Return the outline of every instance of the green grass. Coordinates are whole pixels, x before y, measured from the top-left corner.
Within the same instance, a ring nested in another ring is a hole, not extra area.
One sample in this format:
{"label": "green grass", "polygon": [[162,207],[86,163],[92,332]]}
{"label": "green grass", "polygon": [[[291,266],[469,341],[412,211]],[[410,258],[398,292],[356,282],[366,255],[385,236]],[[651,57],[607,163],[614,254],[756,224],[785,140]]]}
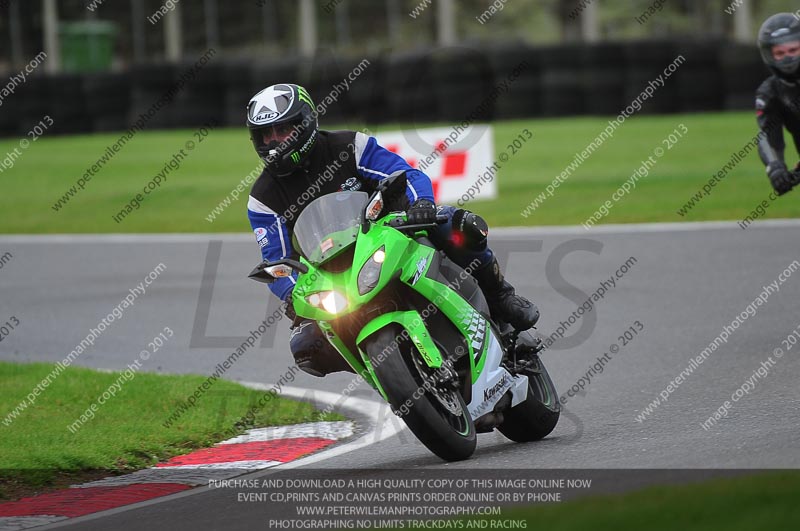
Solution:
{"label": "green grass", "polygon": [[[67,428],[119,378],[120,373],[109,373],[74,367],[62,373],[7,427],[2,421],[55,366],[46,363],[18,364],[0,362],[0,482],[0,497],[10,496],[21,490],[51,485],[64,475],[108,471],[107,475],[148,467],[173,456],[183,454],[233,436],[230,430],[262,396],[263,392],[249,389],[235,383],[219,380],[169,429],[162,425],[172,412],[207,379],[203,376],[167,376],[148,373],[136,373],[134,378],[123,384],[117,395],[98,407],[95,416],[74,433]],[[254,426],[285,425],[321,419],[309,404],[276,397],[256,411]],[[321,420],[341,420],[342,416],[330,413]]]}
{"label": "green grass", "polygon": [[[743,219],[771,190],[755,150],[684,218],[675,212],[757,132],[753,113],[724,113],[632,117],[531,216],[524,218],[520,212],[603,130],[609,118],[596,117],[498,122],[494,123],[497,155],[526,127],[535,135],[501,168],[498,179],[500,195],[497,200],[473,202],[469,207],[486,217],[491,225],[530,226],[553,224],[580,224],[593,214],[658,146],[682,122],[689,133],[661,158],[649,176],[639,181],[635,190],[616,204],[602,223],[649,222]],[[65,208],[56,213],[51,207],[99,157],[118,134],[43,138],[32,144],[2,177],[8,183],[0,199],[0,233],[159,232],[249,232],[245,211],[246,193],[211,224],[205,218],[258,163],[244,128],[214,130],[191,152],[178,171],[168,175],[166,183],[145,198],[142,206],[117,225],[111,218],[190,140],[196,140],[191,130],[141,132],[108,163]],[[781,198],[767,210],[767,218],[800,217],[800,204],[792,194]],[[0,155],[18,146],[18,140],[0,141]],[[787,148],[788,164],[794,164],[793,148]],[[359,124],[348,124],[343,127],[360,128]]]}
{"label": "green grass", "polygon": [[[528,529],[555,531],[676,531],[708,531],[712,530],[737,531],[767,530],[782,531],[795,530],[800,519],[800,507],[797,503],[796,493],[800,491],[800,472],[793,471],[744,476],[728,479],[719,479],[697,484],[658,486],[625,494],[596,496],[565,502],[522,508],[503,508],[500,516],[469,519],[490,522],[486,529],[504,529],[500,522],[525,521]],[[462,519],[463,529],[480,527],[470,527],[467,519]]]}
{"label": "green grass", "polygon": [[800,519],[800,508],[796,501],[796,493],[800,491],[800,472],[784,472],[709,481],[705,483],[680,486],[659,486],[619,496],[603,496],[559,504],[504,512],[503,518],[523,518],[536,525],[537,529],[552,531],[592,530],[639,531],[646,529],[650,531],[705,531],[709,530],[748,531],[755,529],[785,530],[794,529]]}

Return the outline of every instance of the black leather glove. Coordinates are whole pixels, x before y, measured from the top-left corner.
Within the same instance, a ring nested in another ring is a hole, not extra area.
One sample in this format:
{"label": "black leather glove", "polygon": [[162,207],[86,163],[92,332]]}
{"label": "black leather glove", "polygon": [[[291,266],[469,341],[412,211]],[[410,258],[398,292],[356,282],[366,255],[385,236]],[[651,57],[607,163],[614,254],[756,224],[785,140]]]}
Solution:
{"label": "black leather glove", "polygon": [[436,216],[437,212],[435,204],[431,201],[427,199],[422,198],[416,200],[410,207],[407,212],[407,219],[409,224],[430,224],[436,222]]}
{"label": "black leather glove", "polygon": [[297,316],[293,306],[292,295],[291,291],[287,296],[284,302],[285,302],[286,306],[285,305],[284,311],[285,315],[293,322],[294,322]]}
{"label": "black leather glove", "polygon": [[788,170],[784,164],[776,163],[767,167],[767,174],[773,187],[778,195],[782,195],[790,191],[793,187],[795,183],[794,177]]}

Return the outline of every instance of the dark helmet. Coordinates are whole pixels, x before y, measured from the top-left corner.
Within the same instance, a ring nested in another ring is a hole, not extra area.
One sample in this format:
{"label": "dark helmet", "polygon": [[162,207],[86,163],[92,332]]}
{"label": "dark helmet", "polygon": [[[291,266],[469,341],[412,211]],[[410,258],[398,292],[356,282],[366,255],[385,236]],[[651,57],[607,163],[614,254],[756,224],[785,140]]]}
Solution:
{"label": "dark helmet", "polygon": [[773,55],[773,46],[793,42],[800,42],[800,20],[790,13],[779,13],[768,18],[759,29],[758,42],[763,61],[776,76],[790,83],[796,83],[800,78],[800,57],[787,57],[777,60]]}
{"label": "dark helmet", "polygon": [[294,84],[277,84],[268,87],[254,95],[248,103],[247,112],[247,124],[255,150],[264,162],[268,171],[280,177],[289,175],[304,163],[308,158],[316,141],[318,130],[317,116],[313,102],[305,88]]}

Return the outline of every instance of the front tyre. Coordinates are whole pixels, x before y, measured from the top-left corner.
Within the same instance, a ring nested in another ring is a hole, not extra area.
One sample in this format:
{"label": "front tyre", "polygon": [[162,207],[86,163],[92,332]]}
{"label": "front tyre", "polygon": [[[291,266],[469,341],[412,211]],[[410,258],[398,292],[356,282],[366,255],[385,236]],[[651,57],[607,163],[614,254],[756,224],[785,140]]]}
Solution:
{"label": "front tyre", "polygon": [[544,365],[536,355],[533,366],[520,372],[528,377],[528,391],[526,400],[503,412],[504,419],[498,430],[509,439],[516,442],[527,442],[539,440],[550,434],[555,427],[560,417],[560,405],[555,387]]}
{"label": "front tyre", "polygon": [[401,417],[417,438],[432,452],[444,460],[455,461],[466,459],[472,455],[476,446],[476,435],[473,421],[460,393],[455,389],[444,389],[425,382],[432,382],[433,370],[428,368],[411,342],[399,340],[403,329],[398,325],[391,325],[383,328],[366,339],[364,347],[375,374],[394,411],[401,413]]}

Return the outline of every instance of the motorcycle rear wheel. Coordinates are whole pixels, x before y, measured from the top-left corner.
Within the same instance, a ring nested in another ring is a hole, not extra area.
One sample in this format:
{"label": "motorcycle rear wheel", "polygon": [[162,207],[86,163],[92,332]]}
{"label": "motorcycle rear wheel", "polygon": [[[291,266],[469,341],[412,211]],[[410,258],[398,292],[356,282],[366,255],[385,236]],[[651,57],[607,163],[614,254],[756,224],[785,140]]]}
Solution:
{"label": "motorcycle rear wheel", "polygon": [[560,406],[556,389],[544,365],[536,355],[536,364],[532,367],[519,373],[528,376],[528,391],[526,400],[503,412],[504,421],[497,427],[499,431],[510,440],[517,442],[529,442],[539,440],[545,437],[553,431],[560,417]]}

